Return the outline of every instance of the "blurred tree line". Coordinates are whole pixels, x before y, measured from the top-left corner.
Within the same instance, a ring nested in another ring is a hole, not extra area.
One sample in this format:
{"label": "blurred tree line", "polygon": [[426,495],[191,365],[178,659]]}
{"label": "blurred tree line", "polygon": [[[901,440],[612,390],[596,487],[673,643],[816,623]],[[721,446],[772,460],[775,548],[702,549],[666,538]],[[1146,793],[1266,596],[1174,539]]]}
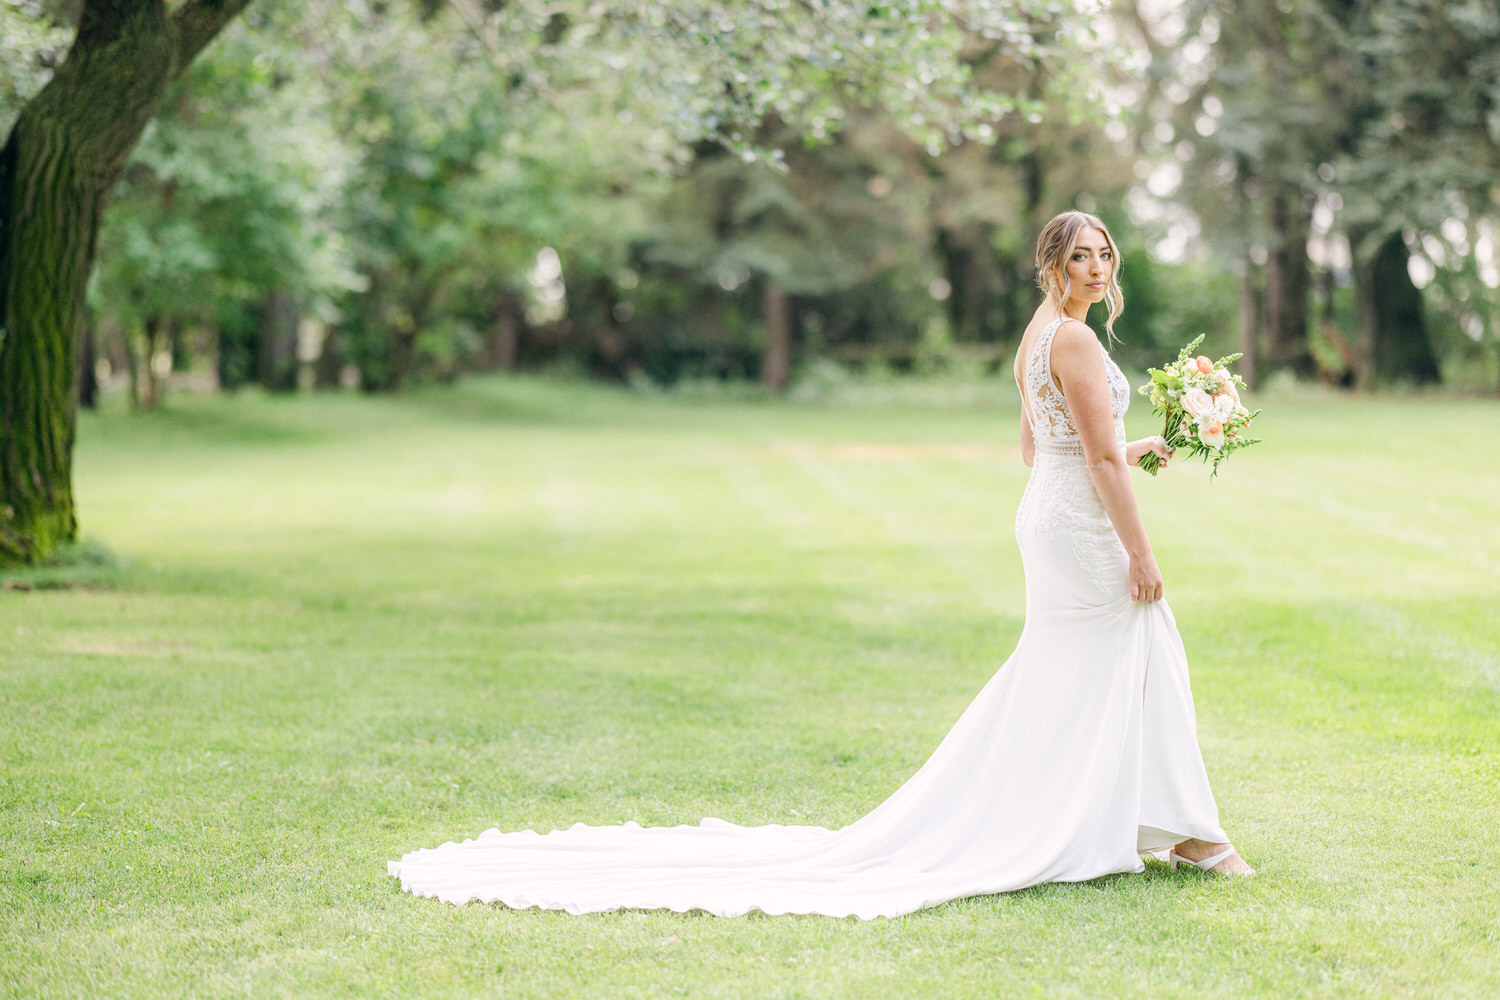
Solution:
{"label": "blurred tree line", "polygon": [[[259,0],[6,0],[0,4],[5,141],[0,150],[0,560],[34,562],[77,533],[70,486],[75,407],[94,399],[99,373],[123,370],[137,406],[155,406],[163,379],[176,374],[227,387],[257,382],[273,390],[338,382],[378,390],[482,367],[556,363],[618,377],[641,378],[653,364],[667,382],[698,369],[732,376],[744,362],[748,309],[707,289],[759,291],[757,365],[765,382],[783,386],[791,371],[798,296],[844,293],[891,265],[820,211],[834,201],[803,183],[766,184],[757,160],[792,178],[778,139],[835,137],[850,114],[877,109],[927,155],[977,139],[1018,109],[1036,116],[1040,100],[980,82],[989,57],[1053,72],[1065,84],[1097,51],[1090,0],[938,0],[800,5],[778,0],[625,0],[564,6],[545,0]],[[711,200],[712,225],[680,224],[694,187]],[[234,21],[238,26],[205,57],[205,47]],[[740,172],[713,175],[722,155]]]}
{"label": "blurred tree line", "polygon": [[1133,0],[1125,6],[1141,53],[1139,155],[1157,165],[1145,187],[1171,208],[1154,207],[1169,229],[1207,249],[1220,272],[1235,275],[1242,346],[1252,369],[1285,369],[1357,386],[1448,381],[1494,390],[1500,387],[1500,62],[1500,7],[1491,0],[1282,0],[1261,4],[1198,0],[1169,5]]}
{"label": "blurred tree line", "polygon": [[[600,16],[483,3],[315,3],[257,3],[173,85],[122,176],[100,235],[80,368],[85,403],[101,375],[126,382],[140,406],[153,406],[164,378],[275,389],[344,384],[375,391],[492,368],[563,368],[620,380],[753,379],[782,388],[807,361],[904,369],[1002,360],[1035,304],[1031,247],[1042,221],[1066,206],[1102,213],[1123,245],[1126,359],[1145,364],[1201,330],[1245,351],[1254,377],[1280,370],[1347,384],[1500,380],[1497,350],[1496,148],[1500,137],[1500,12],[1482,0],[1281,0],[1274,4],[1120,2],[1096,24],[1119,42],[1124,68],[1092,67],[1118,107],[1105,123],[1078,113],[1079,68],[1017,58],[1016,47],[973,39],[963,58],[985,88],[1024,99],[1023,112],[994,117],[969,134],[923,133],[887,110],[839,100],[780,116],[769,95],[752,132],[725,140],[703,95],[742,84],[775,95],[776,77],[725,58],[711,87],[688,62],[674,86],[645,85],[664,52],[646,32],[637,47],[600,44]],[[9,3],[1,125],[64,53],[70,3]],[[938,86],[915,66],[884,84],[916,91]],[[754,151],[778,150],[781,163],[764,164]]]}

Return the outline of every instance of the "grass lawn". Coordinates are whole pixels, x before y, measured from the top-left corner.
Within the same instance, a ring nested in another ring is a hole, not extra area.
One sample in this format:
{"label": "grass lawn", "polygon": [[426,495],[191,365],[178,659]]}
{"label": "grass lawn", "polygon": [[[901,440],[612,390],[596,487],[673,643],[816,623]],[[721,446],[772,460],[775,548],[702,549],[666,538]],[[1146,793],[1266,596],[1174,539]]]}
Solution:
{"label": "grass lawn", "polygon": [[[1291,395],[1262,399],[1264,444],[1231,459],[1216,481],[1187,461],[1137,485],[1192,662],[1202,744],[1225,826],[1261,876],[1235,885],[1167,869],[961,901],[892,921],[622,913],[581,917],[414,899],[384,873],[387,858],[493,827],[547,829],[576,822],[850,822],[916,769],[1013,645],[1022,624],[1022,577],[1011,525],[1026,473],[1017,456],[1014,394],[967,405],[846,405],[669,398],[527,379],[488,379],[399,398],[176,398],[162,414],[84,416],[76,461],[83,534],[119,554],[123,566],[70,571],[89,586],[55,590],[42,572],[0,595],[0,996],[994,997],[999,996],[1500,996],[1500,486],[1496,401]],[[1155,430],[1138,402],[1134,432]]]}

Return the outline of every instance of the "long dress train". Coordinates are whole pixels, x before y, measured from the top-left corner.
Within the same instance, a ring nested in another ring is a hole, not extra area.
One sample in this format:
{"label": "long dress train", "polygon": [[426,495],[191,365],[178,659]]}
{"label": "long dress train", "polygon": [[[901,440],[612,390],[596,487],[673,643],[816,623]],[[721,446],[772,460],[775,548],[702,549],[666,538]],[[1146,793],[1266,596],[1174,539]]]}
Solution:
{"label": "long dress train", "polygon": [[[713,819],[680,827],[576,826],[551,833],[486,831],[473,839],[409,853],[387,866],[406,891],[455,903],[474,900],[585,913],[631,908],[700,909],[719,915],[809,913],[866,918],[899,915],[957,898],[1142,870],[1140,855],[1191,838],[1225,842],[1199,750],[1185,653],[1167,602],[1140,604],[1128,598],[1128,560],[1093,487],[1065,402],[1049,370],[1055,322],[1044,329],[1026,365],[1024,394],[1038,452],[1015,522],[1026,578],[1026,622],[1016,648],[920,769],[881,805],[851,825],[835,830],[806,826],[740,826]],[[1118,440],[1123,444],[1129,382],[1104,353]]]}

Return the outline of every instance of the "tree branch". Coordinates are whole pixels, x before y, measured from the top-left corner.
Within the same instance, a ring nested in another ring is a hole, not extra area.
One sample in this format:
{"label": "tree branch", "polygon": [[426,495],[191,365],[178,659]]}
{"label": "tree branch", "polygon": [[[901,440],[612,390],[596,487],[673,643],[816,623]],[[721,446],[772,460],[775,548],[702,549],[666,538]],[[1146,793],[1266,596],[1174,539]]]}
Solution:
{"label": "tree branch", "polygon": [[176,73],[180,74],[190,65],[198,54],[218,33],[223,27],[247,6],[250,0],[190,0],[171,15],[172,24],[178,39]]}

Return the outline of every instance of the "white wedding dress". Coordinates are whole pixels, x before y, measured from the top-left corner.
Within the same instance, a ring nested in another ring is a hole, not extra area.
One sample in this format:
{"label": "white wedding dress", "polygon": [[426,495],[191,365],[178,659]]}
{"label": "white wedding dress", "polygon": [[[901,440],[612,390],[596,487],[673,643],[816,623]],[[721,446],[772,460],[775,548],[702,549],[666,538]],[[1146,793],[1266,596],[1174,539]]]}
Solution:
{"label": "white wedding dress", "polygon": [[[406,891],[458,904],[472,900],[586,913],[630,908],[697,909],[721,915],[807,913],[866,918],[895,916],[963,897],[1009,891],[1047,882],[1084,880],[1143,869],[1140,856],[1189,838],[1225,842],[1198,747],[1185,653],[1167,603],[1137,604],[1128,595],[1127,558],[1094,490],[1064,398],[1053,383],[1049,365],[1055,322],[1043,331],[1026,366],[1025,394],[1036,440],[1035,463],[1015,521],[1026,577],[1026,622],[1016,648],[918,772],[872,812],[843,829],[776,825],[744,827],[709,818],[694,827],[578,826],[550,833],[486,831],[474,839],[416,851],[387,866]],[[1105,363],[1118,439],[1123,446],[1129,383],[1105,352]]]}

